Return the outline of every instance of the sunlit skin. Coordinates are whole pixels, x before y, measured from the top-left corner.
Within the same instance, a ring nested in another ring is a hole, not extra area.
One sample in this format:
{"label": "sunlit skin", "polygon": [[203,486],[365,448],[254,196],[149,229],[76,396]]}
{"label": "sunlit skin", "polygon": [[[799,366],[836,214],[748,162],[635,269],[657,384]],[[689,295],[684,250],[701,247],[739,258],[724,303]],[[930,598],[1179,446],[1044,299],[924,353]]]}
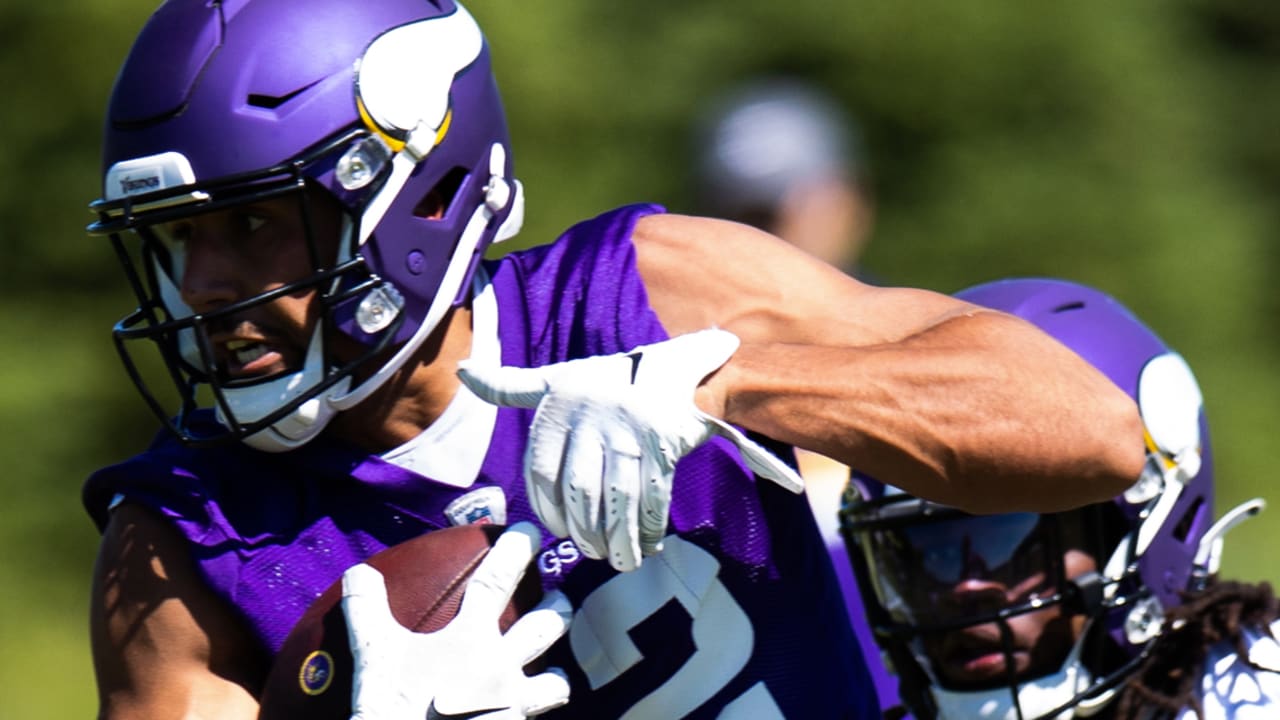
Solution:
{"label": "sunlit skin", "polygon": [[[304,221],[297,197],[284,197],[190,217],[159,228],[161,237],[169,240],[179,260],[175,265],[176,281],[184,302],[196,313],[208,313],[230,304],[308,277],[315,269],[308,248]],[[295,369],[301,365],[319,310],[315,289],[307,289],[246,310],[211,326],[210,336],[219,371],[229,380],[263,377]],[[341,217],[337,206],[313,193],[310,203],[319,259],[329,263],[335,255]]]}
{"label": "sunlit skin", "polygon": [[[947,686],[956,689],[975,689],[1007,684],[1008,670],[1000,628],[997,623],[987,623],[925,638],[925,649],[932,661],[933,669]],[[1057,605],[1045,609],[1016,616],[1006,621],[1012,637],[1014,671],[1018,678],[1040,676],[1057,668],[1083,630],[1085,616],[1064,616]],[[1011,587],[995,581],[972,578],[963,579],[951,588],[948,603],[960,607],[977,607],[990,608],[1022,603],[1032,598],[1045,582],[1045,574],[1038,573]],[[1064,553],[1064,569],[1067,577],[1073,578],[1097,569],[1097,563],[1089,554],[1073,549]]]}
{"label": "sunlit skin", "polygon": [[[299,199],[291,196],[193,216],[156,229],[181,259],[174,271],[182,299],[195,313],[207,313],[306,278],[315,272]],[[413,357],[385,385],[355,408],[339,414],[326,431],[374,452],[382,452],[409,441],[440,415],[460,384],[452,368],[470,352],[470,310],[465,305],[451,309]],[[217,366],[225,381],[249,380],[297,370],[302,364],[321,311],[317,288],[309,287],[237,313],[223,321],[212,323],[211,336]],[[323,191],[312,190],[307,198],[319,265],[330,265],[336,257],[343,210]],[[325,337],[331,357],[340,362],[355,359],[365,350],[340,332]],[[445,208],[434,195],[423,201],[424,218],[440,218]],[[386,358],[381,357],[352,374],[357,383]]]}

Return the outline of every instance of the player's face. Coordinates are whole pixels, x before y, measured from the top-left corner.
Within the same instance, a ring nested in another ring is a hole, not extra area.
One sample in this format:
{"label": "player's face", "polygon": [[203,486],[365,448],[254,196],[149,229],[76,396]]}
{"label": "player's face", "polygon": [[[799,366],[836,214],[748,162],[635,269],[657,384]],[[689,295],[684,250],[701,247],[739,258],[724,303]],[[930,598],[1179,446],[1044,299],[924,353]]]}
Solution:
{"label": "player's face", "polygon": [[[1004,621],[1010,636],[1011,653],[1006,654],[1000,624],[993,622],[926,637],[925,648],[933,668],[947,686],[957,689],[975,689],[1008,683],[1010,669],[1019,679],[1039,676],[1055,670],[1067,655],[1083,628],[1084,617],[1064,615],[1056,604],[1043,610],[1013,616]],[[1005,607],[1024,603],[1045,591],[1049,583],[1045,572],[1033,573],[1016,583],[1006,584],[996,580],[965,578],[956,583],[944,601],[958,610]],[[1091,556],[1079,550],[1065,551],[1063,571],[1066,577],[1073,578],[1097,569],[1097,564]]]}
{"label": "player's face", "polygon": [[[307,237],[307,226],[297,197],[277,198],[185,218],[153,229],[172,257],[172,274],[183,301],[197,314],[206,313],[309,277],[318,265],[328,265],[335,259],[341,222],[337,203],[314,191],[309,198],[315,257]],[[219,376],[225,381],[249,380],[300,368],[320,310],[313,286],[246,309],[214,323],[210,333]]]}

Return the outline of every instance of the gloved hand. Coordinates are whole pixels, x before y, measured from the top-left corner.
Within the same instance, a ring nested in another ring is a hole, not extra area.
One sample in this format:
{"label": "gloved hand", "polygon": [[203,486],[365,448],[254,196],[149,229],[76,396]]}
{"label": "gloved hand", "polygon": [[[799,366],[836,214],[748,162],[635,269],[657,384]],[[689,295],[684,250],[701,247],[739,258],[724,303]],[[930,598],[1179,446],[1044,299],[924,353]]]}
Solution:
{"label": "gloved hand", "polygon": [[455,715],[487,720],[518,720],[547,711],[568,702],[568,680],[558,668],[529,677],[522,667],[544,653],[568,628],[573,609],[560,591],[548,593],[538,607],[522,616],[504,634],[500,634],[498,620],[531,560],[540,547],[540,533],[532,523],[525,522],[514,525],[503,533],[468,580],[459,612],[443,629],[430,633],[413,632],[396,621],[390,611],[384,579],[379,571],[362,562],[344,572],[342,605],[354,664],[352,720],[414,720]]}
{"label": "gloved hand", "polygon": [[583,553],[595,559],[607,557],[614,568],[624,572],[639,567],[643,556],[660,551],[667,526],[673,474],[677,460],[717,434],[735,443],[753,472],[799,494],[804,484],[794,470],[731,425],[696,408],[693,392],[704,378],[724,364],[740,345],[738,337],[729,332],[714,328],[639,347],[628,353],[584,358],[536,368],[483,368],[463,362],[458,375],[478,397],[501,406],[537,408],[524,458],[524,473],[531,505],[547,528],[558,537],[571,537]]}

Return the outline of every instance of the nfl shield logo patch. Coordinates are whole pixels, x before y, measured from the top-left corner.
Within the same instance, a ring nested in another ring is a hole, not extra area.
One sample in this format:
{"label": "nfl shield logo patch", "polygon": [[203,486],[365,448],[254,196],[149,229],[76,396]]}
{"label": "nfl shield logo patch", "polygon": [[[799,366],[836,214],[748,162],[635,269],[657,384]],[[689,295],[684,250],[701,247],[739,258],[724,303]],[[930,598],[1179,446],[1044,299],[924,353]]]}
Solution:
{"label": "nfl shield logo patch", "polygon": [[461,496],[450,503],[443,511],[453,525],[486,524],[506,525],[506,506],[505,495],[501,488],[491,486],[478,489]]}

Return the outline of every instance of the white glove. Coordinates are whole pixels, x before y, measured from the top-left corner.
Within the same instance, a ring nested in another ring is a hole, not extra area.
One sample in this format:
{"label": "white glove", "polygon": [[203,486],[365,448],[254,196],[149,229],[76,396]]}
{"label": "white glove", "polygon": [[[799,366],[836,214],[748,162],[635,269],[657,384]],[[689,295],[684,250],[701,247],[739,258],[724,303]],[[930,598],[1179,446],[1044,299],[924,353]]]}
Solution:
{"label": "white glove", "polygon": [[463,362],[458,375],[478,397],[501,406],[537,408],[524,458],[524,473],[531,505],[547,528],[558,537],[571,537],[585,555],[597,559],[605,557],[620,572],[637,568],[645,555],[660,552],[668,521],[672,482],[676,461],[717,434],[734,442],[753,472],[799,494],[804,484],[794,470],[732,426],[699,410],[694,403],[694,391],[705,377],[722,366],[737,349],[740,340],[730,332],[714,328],[639,347],[627,353],[578,359],[536,368],[483,368]]}
{"label": "white glove", "polygon": [[452,715],[488,720],[519,720],[567,703],[570,686],[560,669],[553,669],[530,678],[522,667],[543,654],[568,628],[573,608],[558,590],[548,593],[538,607],[519,618],[504,635],[499,632],[498,620],[531,560],[540,547],[540,533],[532,523],[522,521],[503,533],[468,580],[458,615],[445,627],[433,633],[413,632],[396,621],[390,611],[383,575],[365,562],[344,572],[342,604],[354,666],[351,720],[415,720]]}

